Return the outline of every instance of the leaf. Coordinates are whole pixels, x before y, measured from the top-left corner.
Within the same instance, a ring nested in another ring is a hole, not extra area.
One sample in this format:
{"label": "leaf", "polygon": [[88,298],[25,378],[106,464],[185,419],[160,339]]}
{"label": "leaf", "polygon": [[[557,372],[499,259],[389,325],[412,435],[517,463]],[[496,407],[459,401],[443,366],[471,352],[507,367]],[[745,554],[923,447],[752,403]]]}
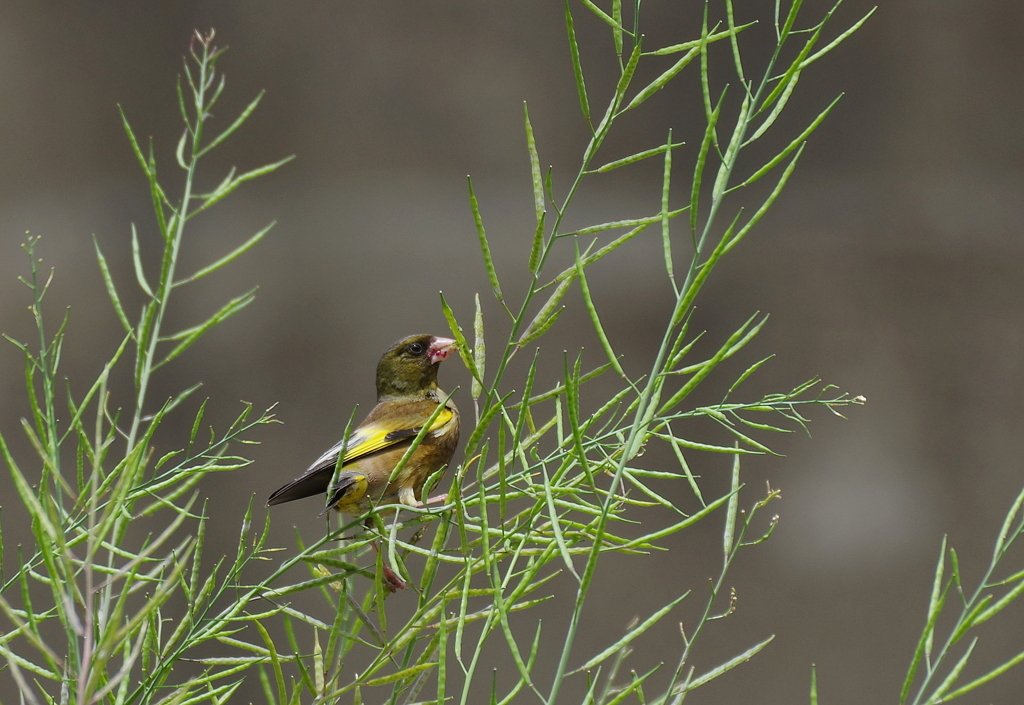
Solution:
{"label": "leaf", "polygon": [[956,681],[966,665],[977,643],[978,639],[976,636],[971,642],[961,657],[929,698],[929,702],[941,702],[944,700],[943,696]]}
{"label": "leaf", "polygon": [[857,21],[830,43],[801,62],[798,68],[801,70],[828,53],[859,29],[874,13],[877,9],[877,6],[871,8],[861,19]]}
{"label": "leaf", "polygon": [[577,673],[590,670],[617,652],[626,647],[637,637],[641,635],[654,625],[680,602],[689,595],[688,591],[655,612],[641,623],[628,630],[624,636],[579,667],[570,673]]}
{"label": "leaf", "polygon": [[799,148],[803,143],[817,128],[842,97],[841,93],[812,121],[804,131],[775,156],[753,174],[740,184],[729,189],[730,192],[744,187],[753,183],[784,160],[794,150]]}
{"label": "leaf", "polygon": [[606,164],[593,171],[602,173],[663,153],[668,149],[673,149],[686,144],[683,142],[666,145],[661,145],[657,147],[640,152]]}
{"label": "leaf", "polygon": [[650,52],[650,55],[667,55],[691,50],[695,48],[700,49],[703,45],[713,43],[726,38],[731,37],[743,30],[757,24],[756,22],[752,22],[738,26],[734,29],[726,30],[719,32],[712,31],[704,38],[690,41],[666,47]]}
{"label": "leaf", "polygon": [[225,140],[249,118],[263,98],[265,91],[261,90],[257,95],[240,114],[231,125],[204,147],[197,152],[195,156],[198,158],[204,155],[213,149]]}
{"label": "leaf", "polygon": [[802,153],[804,144],[802,144],[787,166],[773,190],[751,218],[740,230],[736,235],[728,238],[726,245],[722,251],[723,255],[735,247],[749,232],[767,212],[781,193],[795,169],[798,160]]}
{"label": "leaf", "polygon": [[[443,313],[455,340],[459,354],[464,364],[471,374],[473,380],[473,384],[477,385],[481,384],[481,374],[476,365],[476,358],[469,346],[466,338],[461,327],[458,323],[452,310],[445,299],[442,292],[440,295]],[[477,295],[477,303],[479,306],[479,298]]]}
{"label": "leaf", "polygon": [[191,282],[195,281],[213,272],[232,261],[247,251],[260,241],[275,226],[276,220],[272,222],[252,236],[243,243],[226,255],[213,263],[199,270],[192,275],[182,280],[177,281],[172,285],[176,287]]}
{"label": "leaf", "polygon": [[543,482],[543,493],[546,503],[550,520],[550,527],[558,550],[569,572],[579,581],[580,577],[576,570],[562,532],[562,520],[555,508],[550,480],[545,466],[541,467]]}
{"label": "leaf", "polygon": [[133,263],[136,276],[137,282],[144,293],[150,298],[154,298],[153,292],[148,283],[145,276],[141,260],[140,248],[136,228],[133,222],[131,227],[132,233],[132,247]]}
{"label": "leaf", "polygon": [[[585,235],[600,232],[611,229],[624,228],[632,228],[638,226],[645,226],[662,221],[662,214],[642,218],[611,221],[592,226],[585,227],[575,231],[565,234],[568,235]],[[668,212],[668,218],[673,218],[686,211],[688,207]]]}
{"label": "leaf", "polygon": [[520,348],[539,337],[551,327],[563,309],[559,304],[572,283],[572,278],[567,278],[558,285],[547,301],[538,312],[516,344]]}
{"label": "leaf", "polygon": [[625,31],[620,22],[618,22],[592,2],[592,0],[581,0],[582,3],[596,16],[602,21],[606,23],[619,32]]}
{"label": "leaf", "polygon": [[1004,663],[956,690],[947,694],[944,699],[946,703],[990,681],[1008,671],[1012,668],[1024,661],[1024,650],[1012,658],[1004,662]]}
{"label": "leaf", "polygon": [[99,247],[98,242],[94,236],[94,245],[105,286],[114,308],[116,315],[128,334],[134,339],[134,329],[127,317],[123,308],[115,287],[107,262]]}
{"label": "leaf", "polygon": [[198,196],[203,199],[203,204],[187,215],[189,219],[208,209],[225,198],[243,183],[257,178],[272,172],[294,159],[294,154],[270,164],[251,170],[231,179],[234,169],[216,190],[208,194]]}
{"label": "leaf", "polygon": [[722,675],[726,672],[747,661],[759,652],[770,643],[774,640],[775,636],[773,635],[763,641],[757,644],[735,657],[706,673],[692,680],[686,688],[686,691],[692,691],[701,686]]}
{"label": "leaf", "polygon": [[473,359],[477,375],[473,379],[471,386],[471,395],[473,399],[478,399],[483,391],[483,379],[485,374],[486,358],[486,351],[483,316],[479,294],[475,294],[474,338]]}
{"label": "leaf", "polygon": [[567,32],[571,58],[581,110],[585,119],[592,129],[590,108],[581,63],[579,49],[575,33],[573,19],[569,5],[569,0],[565,0],[564,4]]}
{"label": "leaf", "polygon": [[377,686],[384,685],[409,678],[423,671],[434,668],[438,665],[436,661],[420,664],[396,672],[392,674],[362,682],[362,686]]}
{"label": "leaf", "polygon": [[916,648],[904,682],[899,701],[902,705],[907,699],[918,668],[923,658],[930,658],[931,647],[933,640],[935,625],[944,605],[950,584],[948,581],[943,588],[944,564],[947,538],[944,535],[935,572],[932,591],[925,625]]}
{"label": "leaf", "polygon": [[541,175],[540,163],[533,130],[530,120],[526,102],[524,102],[524,119],[531,170],[531,178],[533,187],[535,214],[538,223],[540,223],[545,211],[544,185]]}
{"label": "leaf", "polygon": [[479,239],[479,243],[492,290],[496,298],[500,302],[504,302],[490,250],[481,216],[477,199],[474,192],[471,178],[467,177],[469,189],[471,207]]}
{"label": "leaf", "polygon": [[527,105],[524,101],[524,118],[531,169],[531,177],[533,185],[535,212],[537,224],[528,264],[529,271],[536,276],[539,272],[539,268],[544,242],[544,228],[546,219],[544,183],[541,175],[539,157],[537,150],[532,126],[529,117]]}
{"label": "leaf", "polygon": [[636,108],[660,90],[696,57],[700,54],[700,48],[694,48],[689,51],[671,67],[659,76],[634,96],[630,103],[621,111],[624,112]]}
{"label": "leaf", "polygon": [[587,311],[603,348],[612,366],[621,377],[628,379],[624,371],[601,323],[599,315],[590,293],[579,249],[578,241],[575,241],[575,254],[577,275],[579,279],[582,293]]}
{"label": "leaf", "polygon": [[709,151],[715,136],[715,128],[724,102],[720,100],[718,104],[710,114],[702,143],[696,159],[691,194],[690,219],[691,230],[696,238],[697,219],[700,191],[704,169]]}
{"label": "leaf", "polygon": [[777,100],[768,116],[762,122],[751,136],[747,139],[745,144],[749,144],[755,141],[760,137],[772,126],[787,104],[796,86],[800,76],[799,70],[791,76],[788,84]]}
{"label": "leaf", "polygon": [[750,340],[758,334],[767,321],[767,316],[752,327],[750,327],[754,320],[760,313],[755,313],[724,343],[712,358],[691,368],[686,368],[685,372],[693,370],[694,374],[671,398],[660,407],[659,413],[663,415],[667,413],[689,395],[718,364],[727,359],[744,347]]}
{"label": "leaf", "polygon": [[255,298],[256,287],[248,292],[231,300],[202,324],[179,332],[165,339],[168,340],[182,340],[163,360],[153,366],[154,370],[170,362],[194,344],[203,334],[216,325],[232,316],[252,302]]}

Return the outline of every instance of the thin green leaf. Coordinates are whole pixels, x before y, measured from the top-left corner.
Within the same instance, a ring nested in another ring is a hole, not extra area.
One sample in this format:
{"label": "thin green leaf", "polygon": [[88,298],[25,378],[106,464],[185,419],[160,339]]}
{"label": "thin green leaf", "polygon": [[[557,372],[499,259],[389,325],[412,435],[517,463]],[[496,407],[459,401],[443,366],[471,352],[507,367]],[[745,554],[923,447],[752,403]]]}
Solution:
{"label": "thin green leaf", "polygon": [[538,312],[516,344],[520,348],[539,337],[552,326],[563,308],[559,304],[572,283],[572,278],[567,278],[558,285]]}
{"label": "thin green leaf", "polygon": [[747,84],[745,77],[745,73],[743,69],[740,51],[737,38],[738,31],[735,24],[734,17],[734,10],[732,0],[725,0],[727,19],[730,35],[730,42],[737,76],[742,84]]}
{"label": "thin green leaf", "polygon": [[721,113],[723,102],[720,100],[718,104],[710,114],[702,143],[695,164],[693,183],[691,191],[690,221],[691,229],[695,236],[696,231],[699,200],[702,178],[709,150],[714,140],[716,123]]}
{"label": "thin green leaf", "polygon": [[[788,102],[799,80],[800,72],[798,71],[791,76],[788,84],[779,96],[778,100],[774,104],[770,113],[762,122],[751,136],[747,139],[745,144],[749,144],[755,141],[760,137],[772,126],[784,109]],[[758,114],[765,108],[762,107]]]}
{"label": "thin green leaf", "polygon": [[214,326],[232,316],[251,303],[255,298],[256,287],[248,292],[231,300],[202,324],[179,332],[167,338],[167,340],[182,340],[163,360],[153,366],[154,370],[170,362],[190,347],[205,333]]}
{"label": "thin green leaf", "polygon": [[195,281],[213,272],[227,264],[246,252],[261,240],[275,225],[277,221],[273,221],[252,236],[239,246],[223,257],[211,264],[199,270],[187,278],[177,281],[172,285],[175,287]]}
{"label": "thin green leaf", "polygon": [[731,136],[722,159],[711,194],[713,201],[720,200],[726,192],[727,183],[733,169],[738,153],[742,146],[742,138],[748,124],[748,117],[750,106],[750,96],[746,95],[743,100],[734,130]]}
{"label": "thin green leaf", "polygon": [[129,321],[123,308],[115,287],[107,262],[99,247],[98,242],[94,235],[93,239],[102,277],[116,314],[126,332],[134,338],[134,329]]}
{"label": "thin green leaf", "polygon": [[781,31],[779,30],[776,22],[778,44],[781,45],[788,39],[794,25],[803,1],[804,0],[792,0],[790,8]]}
{"label": "thin green leaf", "polygon": [[483,391],[483,379],[485,374],[486,358],[486,349],[483,316],[479,294],[475,294],[474,338],[473,355],[473,360],[476,371],[471,387],[471,395],[473,399],[478,399]]}
{"label": "thin green leaf", "polygon": [[1008,539],[1011,535],[1013,522],[1017,514],[1024,505],[1024,488],[1022,491],[1018,494],[1006,515],[997,537],[993,552],[993,559],[998,560],[1001,558]]}
{"label": "thin green leaf", "polygon": [[[539,156],[537,151],[534,133],[529,116],[527,103],[523,102],[524,120],[531,170],[531,178],[533,186],[535,214],[537,222],[541,222],[545,209],[544,187],[541,173]],[[531,264],[530,270],[535,269]]]}
{"label": "thin green leaf", "polygon": [[1024,581],[1021,581],[1009,592],[989,607],[975,616],[971,622],[970,626],[978,626],[997,614],[1024,593]]}
{"label": "thin green leaf", "polygon": [[797,138],[792,141],[781,151],[742,183],[729,189],[730,191],[745,187],[753,183],[784,160],[793,150],[798,149],[817,128],[842,97],[842,93],[831,102],[828,107],[819,114]]}
{"label": "thin green leaf", "polygon": [[528,264],[529,270],[534,276],[538,276],[540,272],[541,260],[544,244],[544,232],[546,220],[546,212],[542,212],[536,226],[531,252]]}
{"label": "thin green leaf", "polygon": [[733,496],[731,492],[715,500],[692,515],[681,520],[675,524],[669,526],[630,540],[622,544],[604,549],[618,551],[648,544],[667,536],[672,535],[698,522],[725,503]]}
{"label": "thin green leaf", "polygon": [[580,577],[576,570],[562,532],[562,521],[555,507],[550,480],[546,468],[542,465],[541,470],[543,482],[543,491],[550,520],[550,526],[558,551],[570,573],[580,581]]}
{"label": "thin green leaf", "polygon": [[826,46],[805,59],[799,64],[799,69],[802,70],[806,67],[831,51],[860,28],[877,9],[877,6],[872,8],[859,20],[852,25],[835,39]]}
{"label": "thin green leaf", "polygon": [[726,672],[747,661],[759,652],[774,640],[775,636],[773,635],[763,641],[757,644],[735,657],[706,673],[692,680],[686,689],[687,691],[691,691],[701,686],[722,675]]}
{"label": "thin green leaf", "polygon": [[223,184],[216,191],[204,196],[203,204],[187,215],[189,219],[200,213],[207,210],[226,197],[244,183],[270,173],[292,160],[296,157],[292,155],[275,162],[244,173]]}
{"label": "thin green leaf", "polygon": [[680,444],[676,438],[672,437],[671,442],[671,446],[679,464],[683,471],[689,485],[702,506],[707,506],[703,497],[700,489],[693,474],[680,449]]}
{"label": "thin green leaf", "polygon": [[925,626],[920,637],[902,687],[899,703],[905,703],[922,659],[929,659],[933,642],[935,625],[944,605],[949,586],[948,581],[943,588],[944,576],[945,556],[947,539],[944,535],[942,542],[939,559],[937,563]]}
{"label": "thin green leaf", "polygon": [[656,93],[663,88],[695,58],[700,54],[700,48],[694,48],[689,51],[672,66],[655,79],[638,93],[622,111],[623,112],[636,108]]}
{"label": "thin green leaf", "polygon": [[746,224],[732,237],[728,241],[721,254],[728,252],[738,244],[760,220],[767,212],[781,193],[790,178],[803,151],[804,146],[802,144],[780,177],[772,192]]}
{"label": "thin green leaf", "polygon": [[440,297],[444,316],[455,339],[457,348],[460,356],[465,366],[469,370],[474,381],[480,380],[480,374],[475,365],[475,358],[461,327],[458,323],[452,310],[445,299],[443,293],[440,293]]}
{"label": "thin green leaf", "polygon": [[688,591],[655,612],[645,620],[632,628],[622,637],[613,644],[600,652],[585,663],[570,673],[576,673],[590,670],[629,645],[633,640],[644,633],[675,607],[681,601],[689,595]]}
{"label": "thin green leaf", "polygon": [[616,55],[620,60],[623,52],[623,38],[622,17],[622,4],[621,0],[612,0],[613,39]]}
{"label": "thin green leaf", "polygon": [[[562,236],[576,235],[575,236],[591,234],[611,229],[624,228],[631,228],[639,226],[645,226],[662,221],[662,214],[642,218],[611,221],[592,226],[590,226],[568,233]],[[688,207],[668,212],[668,217],[673,218],[686,211]]]}
{"label": "thin green leaf", "polygon": [[127,120],[126,115],[122,106],[118,105],[118,111],[122,121],[122,125],[128,138],[133,153],[139,162],[145,174],[149,177],[149,168],[148,163],[135,137],[134,133]]}
{"label": "thin green leaf", "polygon": [[734,541],[739,500],[740,478],[740,456],[735,454],[732,468],[730,492],[730,498],[727,507],[727,513],[723,535],[723,553],[727,561],[731,555],[735,546]]}
{"label": "thin green leaf", "polygon": [[569,0],[565,0],[564,5],[568,39],[575,80],[582,113],[588,125],[593,130],[591,123],[591,113],[581,63],[579,49],[575,33],[573,19],[569,4]]}
{"label": "thin green leaf", "polygon": [[623,28],[620,22],[618,22],[592,2],[592,0],[580,0],[594,15],[617,31],[631,34]]}
{"label": "thin green leaf", "polygon": [[499,302],[504,302],[497,275],[492,258],[477,200],[474,191],[471,178],[467,177],[470,198],[470,202],[484,263],[493,293]]}
{"label": "thin green leaf", "polygon": [[511,391],[489,407],[482,416],[472,434],[466,446],[466,453],[468,457],[476,452],[478,444],[487,430],[491,421],[497,413],[503,410],[504,404],[515,392]]}
{"label": "thin green leaf", "polygon": [[606,164],[594,170],[593,172],[602,173],[663,153],[669,148],[673,149],[685,145],[683,142],[667,145],[663,145],[634,154]]}
{"label": "thin green leaf", "polygon": [[[31,672],[54,681],[60,681],[61,677],[59,674],[49,670],[30,661],[12,651],[4,644],[0,644],[0,655],[6,659],[13,672],[15,667],[23,668]],[[21,692],[31,694],[26,685],[22,687]],[[34,702],[40,702],[36,699]]]}
{"label": "thin green leaf", "polygon": [[201,157],[213,149],[225,140],[247,120],[254,111],[264,96],[265,91],[261,90],[257,95],[228,128],[210,142],[196,153],[196,158]]}
{"label": "thin green leaf", "polygon": [[[672,160],[672,149],[666,149],[664,158],[661,209],[661,224],[663,247],[663,254],[665,261],[666,271],[674,291],[678,297],[678,289],[675,278],[670,236],[669,211],[669,200]],[[666,145],[672,144],[672,131],[670,128]]]}
{"label": "thin green leaf", "polygon": [[144,293],[150,298],[155,298],[153,292],[146,279],[141,260],[140,246],[138,239],[137,232],[134,222],[131,226],[132,238],[132,247],[133,263],[136,276],[137,282]]}
{"label": "thin green leaf", "polygon": [[695,48],[699,50],[705,44],[710,44],[731,37],[745,29],[757,24],[757,22],[751,22],[746,24],[737,26],[733,29],[717,32],[713,31],[709,33],[703,38],[665,47],[648,53],[651,55],[668,55],[685,51],[689,52]]}
{"label": "thin green leaf", "polygon": [[362,682],[361,685],[365,687],[385,685],[412,677],[421,672],[438,666],[437,662],[433,661],[432,662],[424,663],[400,670],[392,674]]}
{"label": "thin green leaf", "polygon": [[175,153],[176,159],[180,167],[185,170],[189,170],[189,166],[186,162],[185,157],[185,149],[188,138],[191,134],[191,130],[188,126],[183,131],[177,145]]}
{"label": "thin green leaf", "polygon": [[945,703],[967,693],[1005,673],[1018,664],[1024,662],[1024,650],[1012,658],[983,675],[956,690],[945,695],[944,699]]}
{"label": "thin green leaf", "polygon": [[641,41],[637,41],[626,65],[623,69],[616,87],[615,97],[613,104],[617,110],[625,93],[628,88],[635,73],[636,67],[642,54],[641,47]]}
{"label": "thin green leaf", "polygon": [[575,241],[575,253],[577,276],[579,280],[586,309],[603,348],[612,366],[621,377],[628,379],[624,371],[601,323],[599,315],[591,295],[579,249],[578,241]]}
{"label": "thin green leaf", "polygon": [[729,358],[749,342],[752,338],[758,334],[767,321],[767,316],[752,327],[749,327],[759,313],[755,313],[726,341],[711,359],[699,365],[690,379],[666,402],[660,408],[659,413],[663,415],[667,413],[689,395],[718,364],[724,360]]}
{"label": "thin green leaf", "polygon": [[764,358],[750,366],[744,371],[730,387],[726,395],[728,397],[748,378],[763,365],[770,360],[774,358],[774,353]]}
{"label": "thin green leaf", "polygon": [[957,680],[965,667],[977,643],[978,639],[976,636],[971,642],[965,652],[950,671],[946,677],[930,696],[929,702],[942,702],[944,694],[948,691]]}
{"label": "thin green leaf", "polygon": [[[611,252],[625,244],[652,224],[653,223],[645,223],[620,236],[605,246],[593,253],[583,257],[583,263],[584,267],[588,267]],[[576,276],[576,269],[575,264],[561,272],[554,280],[561,282]]]}

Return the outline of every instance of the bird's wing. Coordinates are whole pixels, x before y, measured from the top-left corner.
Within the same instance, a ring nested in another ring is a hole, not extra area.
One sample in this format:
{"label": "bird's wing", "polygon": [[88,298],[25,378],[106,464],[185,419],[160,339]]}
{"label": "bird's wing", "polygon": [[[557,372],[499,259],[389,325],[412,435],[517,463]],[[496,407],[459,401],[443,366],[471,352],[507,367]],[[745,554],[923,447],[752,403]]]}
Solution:
{"label": "bird's wing", "polygon": [[[356,430],[348,440],[343,459],[343,465],[395,444],[415,437],[422,429],[423,424],[430,418],[416,412],[405,416],[390,416],[375,420],[370,420]],[[453,412],[448,408],[442,408],[428,430],[432,432],[444,427],[453,417]],[[342,443],[340,443],[323,455],[318,462],[332,458],[336,461]]]}
{"label": "bird's wing", "polygon": [[[358,459],[415,437],[433,412],[433,408],[425,415],[419,407],[404,413],[394,413],[394,409],[385,414],[372,413],[345,441],[341,441],[321,455],[301,476],[273,493],[268,500],[268,507],[293,500],[326,493],[344,443],[343,466]],[[432,433],[444,427],[454,415],[451,409],[444,407],[437,415],[429,429]]]}

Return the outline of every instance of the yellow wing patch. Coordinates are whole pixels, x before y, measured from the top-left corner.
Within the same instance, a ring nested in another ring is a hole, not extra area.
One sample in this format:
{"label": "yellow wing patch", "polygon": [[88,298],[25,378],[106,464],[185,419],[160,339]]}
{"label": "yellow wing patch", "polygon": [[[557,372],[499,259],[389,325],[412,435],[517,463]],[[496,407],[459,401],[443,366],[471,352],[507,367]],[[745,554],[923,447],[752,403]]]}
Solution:
{"label": "yellow wing patch", "polygon": [[[392,429],[394,428],[383,428],[374,424],[361,429],[350,439],[349,444],[345,451],[342,463],[346,464],[356,459],[391,446],[403,441],[413,439],[420,431],[422,427]],[[439,413],[430,427],[429,432],[437,431],[451,421],[454,413],[445,406]]]}
{"label": "yellow wing patch", "polygon": [[360,513],[358,508],[360,503],[366,495],[368,487],[368,478],[363,474],[347,472],[342,474],[337,485],[332,491],[328,505],[350,514],[356,514]]}

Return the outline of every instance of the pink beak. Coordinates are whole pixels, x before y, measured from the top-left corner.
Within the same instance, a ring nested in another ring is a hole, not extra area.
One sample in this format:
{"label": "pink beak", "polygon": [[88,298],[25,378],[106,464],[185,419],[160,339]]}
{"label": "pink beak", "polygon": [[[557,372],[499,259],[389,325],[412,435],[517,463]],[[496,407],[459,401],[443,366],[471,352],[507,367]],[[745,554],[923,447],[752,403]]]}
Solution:
{"label": "pink beak", "polygon": [[456,348],[456,341],[452,339],[440,337],[434,337],[428,349],[427,354],[430,360],[431,364],[436,364],[447,358]]}

